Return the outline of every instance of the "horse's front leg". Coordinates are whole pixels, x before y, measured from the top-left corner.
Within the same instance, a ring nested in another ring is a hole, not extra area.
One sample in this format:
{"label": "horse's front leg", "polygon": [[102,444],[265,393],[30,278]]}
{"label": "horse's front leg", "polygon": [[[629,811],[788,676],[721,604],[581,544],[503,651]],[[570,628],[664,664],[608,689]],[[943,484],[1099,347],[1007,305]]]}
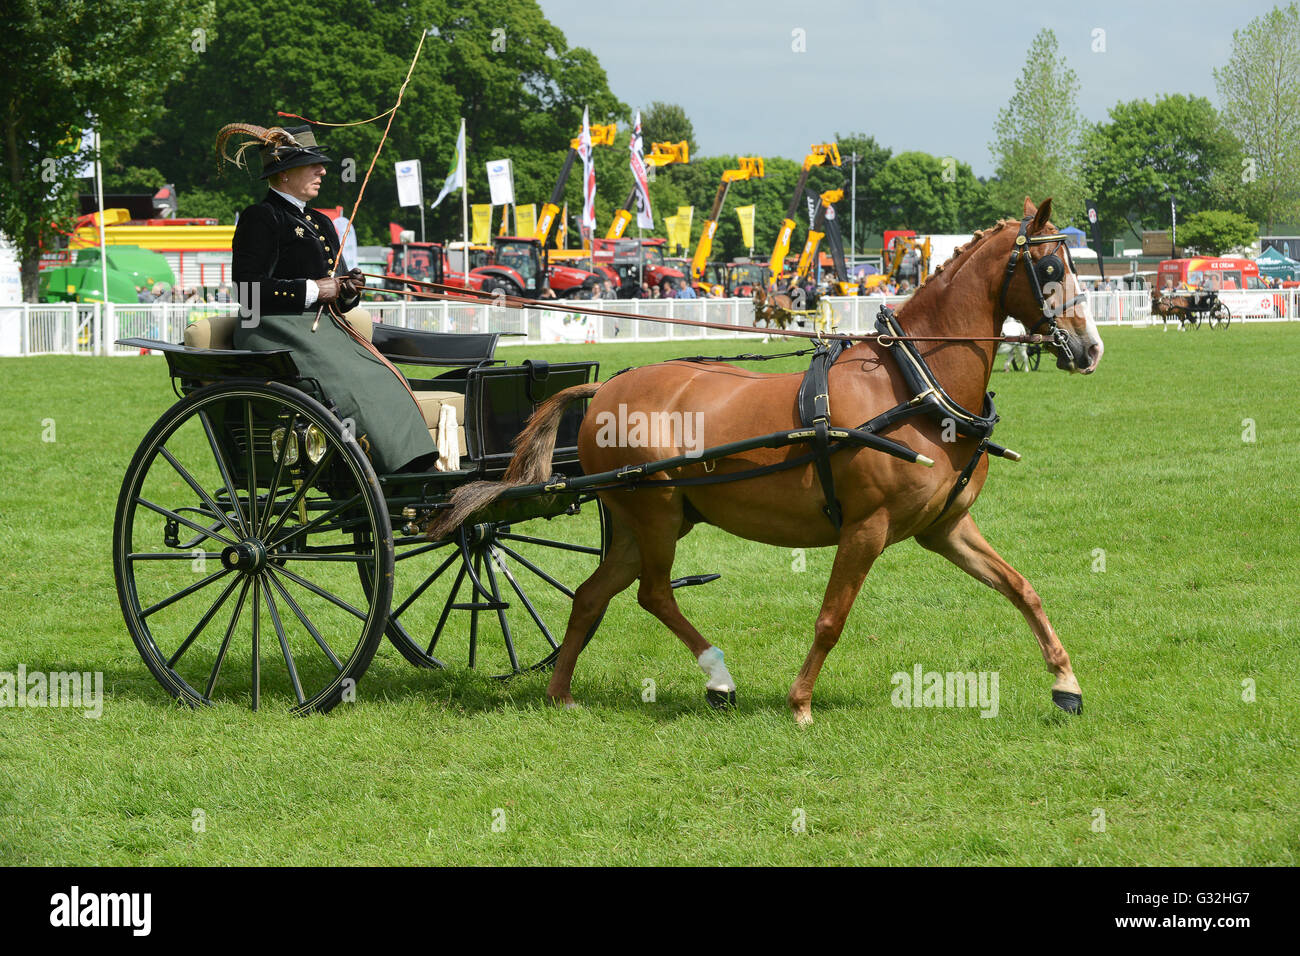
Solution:
{"label": "horse's front leg", "polygon": [[915,538],[921,545],[944,556],[975,578],[1003,594],[1022,612],[1038,642],[1047,667],[1057,676],[1051,691],[1054,703],[1068,713],[1082,713],[1082,696],[1080,687],[1073,673],[1070,659],[1043,610],[1041,600],[1027,579],[1001,557],[984,538],[970,514],[966,513],[943,527]]}
{"label": "horse's front leg", "polygon": [[788,702],[796,722],[805,725],[812,723],[811,698],[814,685],[827,656],[840,637],[848,615],[870,568],[883,549],[885,540],[885,530],[865,524],[860,524],[842,533],[819,615],[816,622],[814,642],[788,694]]}

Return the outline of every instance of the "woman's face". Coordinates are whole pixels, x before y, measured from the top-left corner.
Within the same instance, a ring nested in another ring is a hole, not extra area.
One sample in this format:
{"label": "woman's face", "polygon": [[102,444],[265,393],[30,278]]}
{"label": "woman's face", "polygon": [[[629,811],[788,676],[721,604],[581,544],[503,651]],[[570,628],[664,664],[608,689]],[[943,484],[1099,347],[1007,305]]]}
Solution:
{"label": "woman's face", "polygon": [[325,173],[325,166],[319,163],[291,168],[277,175],[277,189],[305,202],[316,199]]}

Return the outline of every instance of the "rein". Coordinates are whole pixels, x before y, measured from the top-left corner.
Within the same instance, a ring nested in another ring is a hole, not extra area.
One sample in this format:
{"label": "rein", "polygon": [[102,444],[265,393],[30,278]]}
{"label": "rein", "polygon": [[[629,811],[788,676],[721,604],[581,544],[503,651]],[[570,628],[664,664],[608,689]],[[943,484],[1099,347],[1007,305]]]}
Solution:
{"label": "rein", "polygon": [[[1007,336],[921,336],[874,333],[853,334],[816,332],[790,329],[759,329],[754,327],[676,318],[651,316],[568,304],[560,304],[561,300],[537,300],[464,288],[450,285],[403,278],[401,282],[438,290],[433,293],[423,293],[407,290],[390,290],[402,294],[439,301],[465,302],[466,298],[512,308],[528,308],[704,328],[717,330],[807,338],[819,341],[875,342],[887,347],[897,341],[1004,342],[1019,344],[1042,344],[1055,342],[1052,337],[1038,334]],[[392,277],[363,272],[367,278],[388,279]]]}

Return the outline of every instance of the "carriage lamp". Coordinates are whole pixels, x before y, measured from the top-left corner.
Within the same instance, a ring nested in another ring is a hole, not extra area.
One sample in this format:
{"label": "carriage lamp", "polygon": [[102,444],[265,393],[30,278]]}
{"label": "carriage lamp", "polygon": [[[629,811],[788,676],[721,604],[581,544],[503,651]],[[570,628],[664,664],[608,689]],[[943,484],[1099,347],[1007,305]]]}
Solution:
{"label": "carriage lamp", "polygon": [[305,446],[307,456],[313,464],[318,464],[325,454],[327,446],[326,434],[315,425],[310,425],[307,429],[305,435]]}
{"label": "carriage lamp", "polygon": [[288,443],[287,448],[285,442],[286,430],[283,426],[271,431],[271,443],[273,459],[279,461],[283,449],[285,457],[284,464],[291,466],[297,462],[299,457],[299,450],[297,436],[293,435],[293,440]]}

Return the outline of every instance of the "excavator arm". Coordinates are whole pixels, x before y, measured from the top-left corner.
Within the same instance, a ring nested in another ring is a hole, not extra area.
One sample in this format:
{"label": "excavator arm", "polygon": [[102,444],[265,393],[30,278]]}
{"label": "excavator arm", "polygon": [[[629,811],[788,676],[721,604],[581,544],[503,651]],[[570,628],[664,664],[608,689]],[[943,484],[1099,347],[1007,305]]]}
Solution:
{"label": "excavator arm", "polygon": [[769,263],[771,272],[768,282],[774,286],[784,267],[784,260],[789,251],[791,239],[795,226],[795,216],[802,198],[809,174],[813,166],[823,165],[827,162],[836,167],[842,165],[837,143],[829,144],[813,144],[803,162],[797,186],[784,218],[781,224]]}
{"label": "excavator arm", "polygon": [[[543,248],[549,247],[557,227],[557,217],[560,210],[565,186],[575,160],[578,156],[580,142],[579,138],[575,137],[566,156],[561,172],[550,197],[539,212],[536,227],[535,237],[541,241]],[[600,145],[613,145],[617,124],[591,125],[591,141],[593,147]]]}
{"label": "excavator arm", "polygon": [[724,170],[720,184],[709,216],[705,223],[692,260],[690,273],[692,283],[702,283],[704,273],[711,251],[711,246],[723,205],[732,182],[765,177],[764,160],[760,157],[738,157],[739,168]]}
{"label": "excavator arm", "polygon": [[[689,148],[686,140],[676,143],[664,142],[652,143],[652,152],[643,158],[648,165],[656,168],[675,163],[689,163]],[[622,238],[634,215],[633,211],[635,204],[637,191],[635,183],[624,204],[616,213],[606,235],[606,239],[617,239]]]}

